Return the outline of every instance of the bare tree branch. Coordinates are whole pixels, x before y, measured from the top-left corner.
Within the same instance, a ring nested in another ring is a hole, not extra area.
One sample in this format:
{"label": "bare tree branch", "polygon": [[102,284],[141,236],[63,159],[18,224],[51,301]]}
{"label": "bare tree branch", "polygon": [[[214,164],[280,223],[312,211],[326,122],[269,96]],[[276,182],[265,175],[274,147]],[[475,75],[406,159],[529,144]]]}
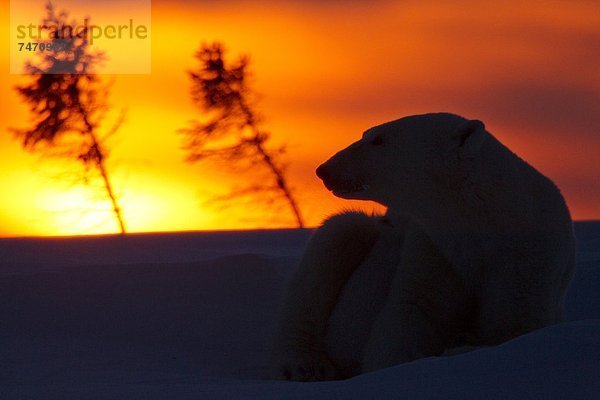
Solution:
{"label": "bare tree branch", "polygon": [[28,62],[25,66],[25,71],[31,79],[28,83],[15,88],[30,108],[33,126],[25,129],[11,129],[26,151],[39,152],[49,148],[53,151],[44,153],[64,158],[77,160],[86,168],[83,181],[87,182],[87,171],[95,167],[101,177],[106,195],[111,204],[113,213],[122,233],[126,231],[121,209],[114,191],[106,165],[108,149],[105,143],[106,138],[116,132],[124,120],[124,111],[106,135],[99,134],[100,125],[108,109],[106,101],[110,87],[101,83],[99,76],[94,74],[94,67],[107,59],[103,53],[91,51],[89,47],[87,26],[70,19],[68,14],[65,10],[58,12],[49,1],[42,23],[46,30],[50,27],[83,26],[82,31],[76,35],[72,34],[73,30],[62,29],[62,33],[70,31],[69,35],[61,35],[59,29],[51,36],[52,50],[42,52],[37,62]]}
{"label": "bare tree branch", "polygon": [[219,42],[209,45],[203,45],[195,55],[200,64],[196,70],[189,72],[191,83],[191,98],[206,118],[203,122],[191,121],[190,127],[178,130],[183,136],[183,147],[187,152],[186,160],[191,163],[211,159],[229,162],[233,166],[242,162],[246,162],[252,165],[260,165],[270,174],[273,184],[267,185],[251,183],[245,188],[233,191],[220,200],[228,200],[253,194],[270,195],[270,198],[279,198],[285,201],[293,215],[298,227],[303,228],[304,224],[299,205],[293,192],[289,185],[286,174],[286,164],[281,160],[285,155],[285,147],[273,149],[266,145],[271,135],[262,128],[262,118],[254,107],[254,94],[247,85],[249,57],[242,57],[235,63],[228,66],[224,59],[224,48]]}

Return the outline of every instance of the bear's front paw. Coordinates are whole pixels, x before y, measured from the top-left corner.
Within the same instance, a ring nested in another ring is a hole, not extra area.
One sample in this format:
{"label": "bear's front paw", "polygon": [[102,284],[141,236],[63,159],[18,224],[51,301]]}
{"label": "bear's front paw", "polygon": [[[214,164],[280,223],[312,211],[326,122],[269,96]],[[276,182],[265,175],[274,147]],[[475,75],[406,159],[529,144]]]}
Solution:
{"label": "bear's front paw", "polygon": [[312,381],[322,381],[342,379],[341,375],[337,369],[326,355],[301,354],[297,354],[292,357],[287,357],[287,359],[277,364],[274,373],[274,378],[295,381],[307,382]]}

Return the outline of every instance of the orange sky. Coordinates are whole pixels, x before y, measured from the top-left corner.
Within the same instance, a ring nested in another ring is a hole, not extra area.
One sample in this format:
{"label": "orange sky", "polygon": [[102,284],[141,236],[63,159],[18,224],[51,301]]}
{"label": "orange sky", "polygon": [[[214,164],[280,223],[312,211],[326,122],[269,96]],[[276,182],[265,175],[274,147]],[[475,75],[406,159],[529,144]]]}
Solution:
{"label": "orange sky", "polygon": [[[115,75],[110,101],[116,111],[127,107],[127,120],[113,141],[110,165],[129,231],[194,230],[293,226],[293,219],[283,209],[276,212],[234,204],[226,211],[204,203],[209,196],[225,192],[241,178],[206,164],[190,165],[183,162],[180,138],[175,131],[197,116],[188,94],[189,84],[185,71],[194,66],[193,55],[201,42],[223,41],[232,55],[251,54],[254,88],[262,95],[261,108],[275,144],[288,143],[291,181],[297,190],[308,224],[315,225],[327,215],[351,204],[332,198],[314,175],[314,168],[328,156],[358,138],[367,127],[409,114],[437,111],[448,111],[483,120],[494,135],[556,182],[562,190],[576,219],[600,219],[600,16],[600,7],[594,1],[531,2],[309,1],[152,1],[152,73],[148,75]],[[0,106],[0,236],[84,234],[117,232],[117,227],[99,193],[82,186],[63,183],[58,176],[65,167],[23,152],[8,132],[9,127],[26,127],[28,115],[12,88],[24,78],[9,74],[8,41],[9,2],[3,0],[1,9]],[[369,211],[374,205],[360,204]]]}

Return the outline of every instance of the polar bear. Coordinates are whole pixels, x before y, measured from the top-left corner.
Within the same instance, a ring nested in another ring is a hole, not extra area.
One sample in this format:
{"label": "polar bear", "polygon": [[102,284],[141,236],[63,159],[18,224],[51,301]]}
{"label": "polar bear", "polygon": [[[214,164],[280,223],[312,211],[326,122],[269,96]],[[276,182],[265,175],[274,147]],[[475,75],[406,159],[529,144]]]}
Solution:
{"label": "polar bear", "polygon": [[462,346],[490,346],[561,321],[566,291],[574,271],[575,243],[570,214],[561,193],[552,182],[508,149],[486,130],[482,122],[447,113],[436,113],[406,117],[368,129],[358,141],[336,154],[317,169],[317,174],[334,195],[346,199],[372,200],[389,208],[385,216],[371,216],[358,212],[346,212],[329,218],[312,236],[298,268],[291,278],[274,344],[273,371],[278,378],[303,381],[339,379],[425,357],[440,355],[450,349]]}

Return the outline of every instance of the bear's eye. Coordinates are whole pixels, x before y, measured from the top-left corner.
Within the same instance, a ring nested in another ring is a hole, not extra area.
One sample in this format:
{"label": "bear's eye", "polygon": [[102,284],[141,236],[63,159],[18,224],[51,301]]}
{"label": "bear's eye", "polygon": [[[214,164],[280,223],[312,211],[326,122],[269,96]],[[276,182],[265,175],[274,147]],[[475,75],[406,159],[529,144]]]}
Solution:
{"label": "bear's eye", "polygon": [[381,145],[383,144],[383,140],[381,136],[377,136],[372,140],[371,144],[377,146]]}

